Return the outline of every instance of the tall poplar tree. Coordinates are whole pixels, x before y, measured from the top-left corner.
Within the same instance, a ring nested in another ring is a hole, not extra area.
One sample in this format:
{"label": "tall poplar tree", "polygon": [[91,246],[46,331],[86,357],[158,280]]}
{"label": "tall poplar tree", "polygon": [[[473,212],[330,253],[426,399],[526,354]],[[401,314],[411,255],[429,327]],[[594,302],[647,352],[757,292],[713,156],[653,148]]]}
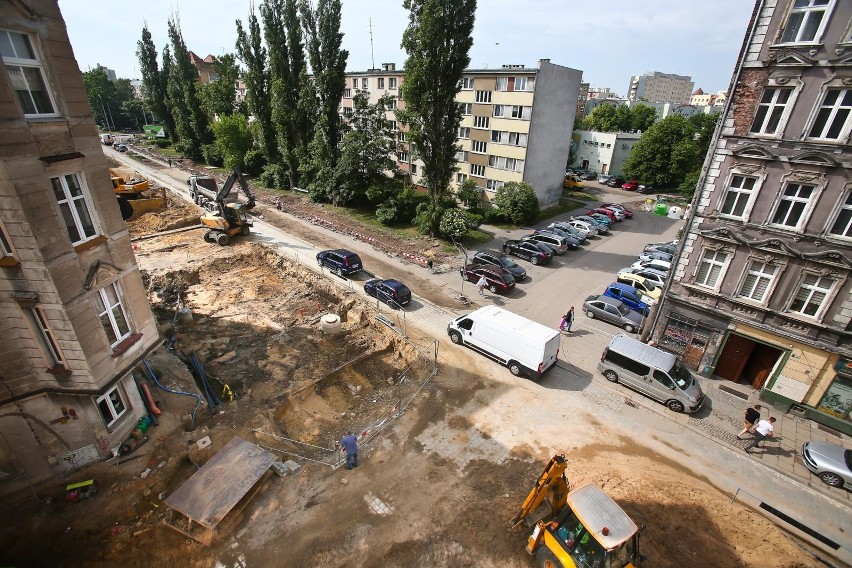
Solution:
{"label": "tall poplar tree", "polygon": [[174,136],[174,120],[167,104],[166,83],[166,77],[159,68],[157,60],[157,51],[150,32],[145,24],[142,31],[142,37],[137,43],[137,57],[139,61],[142,75],[143,87],[143,93],[150,109],[163,124],[170,136]]}
{"label": "tall poplar tree", "polygon": [[273,164],[277,163],[280,158],[276,141],[275,130],[272,124],[272,105],[270,93],[269,74],[267,63],[267,52],[264,46],[260,27],[257,16],[252,9],[248,19],[248,32],[246,32],[240,20],[236,20],[237,32],[236,48],[238,56],[245,66],[243,76],[246,86],[246,101],[250,113],[254,116],[258,131],[259,138],[258,143],[268,163]]}
{"label": "tall poplar tree", "polygon": [[430,235],[438,234],[442,204],[446,198],[451,178],[456,169],[457,135],[461,119],[461,110],[456,100],[464,70],[470,63],[469,52],[473,42],[472,37],[477,0],[404,0],[404,7],[409,10],[409,24],[403,35],[402,46],[408,55],[405,65],[405,78],[401,88],[406,109],[397,112],[398,120],[409,127],[407,136],[423,161],[425,182],[430,194],[429,215]]}
{"label": "tall poplar tree", "polygon": [[175,122],[175,128],[178,141],[175,147],[182,153],[194,159],[200,159],[203,155],[203,146],[212,143],[212,135],[207,117],[202,108],[198,94],[198,74],[189,57],[189,51],[182,36],[179,24],[176,18],[172,17],[168,19],[168,32],[172,47],[172,58],[168,86],[168,93],[171,100],[171,107]]}

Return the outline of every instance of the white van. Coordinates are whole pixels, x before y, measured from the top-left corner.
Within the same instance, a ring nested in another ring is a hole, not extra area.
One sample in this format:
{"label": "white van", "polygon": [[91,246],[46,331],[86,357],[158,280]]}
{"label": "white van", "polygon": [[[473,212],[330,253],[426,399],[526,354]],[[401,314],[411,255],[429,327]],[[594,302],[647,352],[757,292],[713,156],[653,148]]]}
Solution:
{"label": "white van", "polygon": [[448,325],[448,333],[452,342],[459,345],[465,345],[507,366],[514,376],[526,375],[538,380],[544,372],[555,364],[560,346],[560,332],[496,306],[487,306],[453,320]]}
{"label": "white van", "polygon": [[682,362],[672,354],[650,346],[623,334],[619,334],[613,338],[608,346],[602,353],[598,368],[607,380],[620,383],[649,397],[663,403],[672,411],[694,413],[700,408],[704,400],[704,395],[699,384]]}

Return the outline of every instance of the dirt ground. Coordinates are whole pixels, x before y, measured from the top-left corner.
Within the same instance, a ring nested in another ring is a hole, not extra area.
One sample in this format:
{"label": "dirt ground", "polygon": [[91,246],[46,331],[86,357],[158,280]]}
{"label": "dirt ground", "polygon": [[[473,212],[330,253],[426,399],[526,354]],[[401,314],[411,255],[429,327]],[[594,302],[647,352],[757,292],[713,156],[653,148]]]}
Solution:
{"label": "dirt ground", "polygon": [[[544,404],[526,390],[495,381],[483,359],[464,349],[442,348],[440,373],[417,395],[409,409],[361,449],[362,466],[350,472],[304,460],[300,473],[282,479],[269,475],[242,511],[225,517],[216,540],[206,547],[162,525],[168,508],[162,501],[234,436],[287,449],[297,448],[253,431],[258,430],[327,448],[348,428],[362,428],[399,398],[401,371],[419,356],[412,347],[371,317],[370,307],[353,294],[345,294],[304,268],[291,265],[263,246],[243,241],[221,249],[203,241],[198,230],[135,241],[134,246],[164,337],[174,337],[173,350],[198,354],[218,388],[227,383],[237,396],[212,415],[204,406],[190,425],[195,399],[152,389],[163,413],[160,425],[149,430],[149,442],[122,464],[98,463],[74,474],[75,479],[96,478],[102,491],[93,499],[70,505],[62,501],[62,483],[39,490],[54,499],[20,509],[0,534],[0,565],[38,566],[58,563],[65,566],[310,566],[340,564],[356,567],[425,566],[530,567],[536,563],[524,550],[528,531],[510,529],[509,523],[554,450],[569,456],[568,478],[573,485],[596,481],[644,530],[640,542],[646,566],[787,567],[819,565],[772,523],[738,503],[695,474],[629,438],[610,435],[591,413],[576,411],[570,420],[546,425],[564,445],[554,448],[535,436],[537,425],[523,425],[530,433],[523,443],[507,443],[502,431],[522,426],[505,422],[513,407]],[[162,347],[149,361],[163,385],[179,390],[195,390],[194,379],[173,353]],[[197,222],[194,206],[179,206],[130,228],[135,236]],[[331,338],[320,331],[319,317],[328,312],[341,316],[343,333]],[[199,451],[194,443],[208,435],[214,445]],[[426,342],[414,332],[415,345]]]}

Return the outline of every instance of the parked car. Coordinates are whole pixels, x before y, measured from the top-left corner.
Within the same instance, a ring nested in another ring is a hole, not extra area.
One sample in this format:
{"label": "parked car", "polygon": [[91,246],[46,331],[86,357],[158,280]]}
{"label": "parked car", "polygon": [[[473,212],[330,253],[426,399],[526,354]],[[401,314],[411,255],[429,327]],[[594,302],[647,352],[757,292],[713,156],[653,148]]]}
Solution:
{"label": "parked car", "polygon": [[563,188],[568,189],[575,189],[584,188],[583,184],[581,180],[578,176],[574,175],[566,174],[564,178],[563,184]]}
{"label": "parked car", "polygon": [[643,252],[650,252],[657,251],[667,253],[673,256],[676,251],[676,245],[669,243],[659,243],[655,244],[649,244],[644,247]]}
{"label": "parked car", "polygon": [[809,441],[804,444],[801,451],[803,462],[808,469],[815,474],[825,483],[834,487],[841,487],[846,484],[852,483],[852,450],[828,443],[816,441]]}
{"label": "parked car", "polygon": [[613,178],[613,176],[609,175],[602,175],[596,180],[601,184],[605,184]]}
{"label": "parked car", "polygon": [[637,193],[644,194],[652,194],[656,192],[655,188],[650,185],[646,185],[640,184],[637,189]]}
{"label": "parked car", "polygon": [[602,213],[595,213],[597,212],[587,215],[594,219],[598,222],[603,224],[607,226],[607,227],[611,226],[614,222],[611,217]]}
{"label": "parked car", "polygon": [[585,172],[579,176],[581,180],[590,181],[595,180],[597,176],[598,175],[593,172]]}
{"label": "parked car", "polygon": [[563,238],[568,244],[568,248],[571,250],[576,250],[582,242],[579,237],[575,236],[574,234],[555,227],[550,227],[534,231],[537,234],[542,233],[546,234],[548,233],[557,235]]}
{"label": "parked car", "polygon": [[532,241],[516,240],[506,240],[503,245],[503,252],[527,260],[536,265],[543,265],[549,263],[552,259],[554,255],[552,249],[544,245]]}
{"label": "parked car", "polygon": [[392,279],[384,279],[375,278],[367,281],[364,285],[364,290],[367,295],[374,297],[394,308],[398,308],[409,304],[411,300],[411,293],[409,288],[399,281]]}
{"label": "parked car", "polygon": [[508,256],[501,253],[490,251],[479,251],[472,257],[471,262],[475,264],[494,266],[507,270],[512,274],[516,281],[520,281],[526,278],[527,274],[525,269],[519,265]]}
{"label": "parked car", "polygon": [[619,188],[626,182],[625,178],[619,176],[615,176],[605,183],[608,187]]}
{"label": "parked car", "polygon": [[356,254],[350,251],[343,249],[333,249],[319,252],[316,256],[318,264],[322,267],[328,268],[331,272],[343,276],[347,276],[362,270],[362,263],[360,257]]}
{"label": "parked car", "polygon": [[634,212],[620,204],[614,203],[602,203],[601,207],[614,210],[619,211],[623,214],[625,218],[631,218],[634,216]]}
{"label": "parked car", "polygon": [[636,288],[616,282],[614,282],[605,288],[603,295],[622,301],[631,309],[645,316],[649,314],[651,305],[656,303],[653,299],[640,293]]}
{"label": "parked car", "polygon": [[595,236],[599,234],[598,228],[595,223],[580,220],[571,218],[571,220],[566,223],[569,225],[588,236]]}
{"label": "parked car", "polygon": [[617,276],[619,277],[625,274],[632,274],[643,277],[649,282],[660,288],[664,287],[667,273],[652,269],[630,267],[626,267],[618,271]]}
{"label": "parked car", "polygon": [[642,276],[635,274],[618,273],[616,281],[620,283],[635,287],[639,292],[648,296],[659,302],[662,295],[662,288],[647,280]]}
{"label": "parked car", "polygon": [[580,245],[585,242],[587,238],[587,235],[569,224],[568,222],[555,222],[549,224],[545,229],[551,229],[555,228],[560,230],[568,234],[578,241]]}
{"label": "parked car", "polygon": [[625,190],[630,191],[634,191],[638,189],[639,185],[639,183],[635,180],[631,180],[629,181],[624,183],[621,187]]}
{"label": "parked car", "polygon": [[671,263],[662,260],[658,260],[642,261],[640,260],[635,262],[632,266],[635,268],[639,268],[656,270],[667,274],[671,268]]}
{"label": "parked car", "polygon": [[594,208],[596,209],[591,209],[586,212],[587,215],[593,216],[597,214],[603,215],[607,218],[613,223],[623,219],[623,214],[620,219],[615,213],[615,212],[608,209],[602,208]]}
{"label": "parked car", "polygon": [[622,301],[603,295],[592,295],[587,297],[584,303],[583,308],[587,316],[591,319],[597,318],[621,327],[629,333],[634,333],[638,331],[642,323],[643,316],[637,312],[632,310]]}
{"label": "parked car", "polygon": [[469,281],[475,283],[479,281],[480,277],[484,276],[488,284],[487,288],[493,293],[503,292],[504,293],[510,291],[515,285],[515,280],[511,273],[507,270],[499,267],[476,264],[469,264],[460,271],[464,278]]}
{"label": "parked car", "polygon": [[531,240],[545,245],[551,248],[556,255],[560,255],[570,248],[574,249],[578,248],[576,244],[572,246],[567,240],[558,234],[545,232],[535,232],[535,233],[522,237],[523,240]]}
{"label": "parked car", "polygon": [[660,260],[668,262],[672,262],[673,256],[667,252],[657,251],[645,251],[639,254],[639,260]]}
{"label": "parked car", "polygon": [[576,220],[583,221],[590,224],[596,228],[600,234],[605,234],[609,233],[609,224],[611,223],[608,219],[604,220],[590,216],[581,215],[581,216],[572,217],[572,220]]}
{"label": "parked car", "polygon": [[115,146],[114,144],[114,149],[118,151],[118,152],[125,153],[128,151],[128,146],[125,144],[116,144]]}

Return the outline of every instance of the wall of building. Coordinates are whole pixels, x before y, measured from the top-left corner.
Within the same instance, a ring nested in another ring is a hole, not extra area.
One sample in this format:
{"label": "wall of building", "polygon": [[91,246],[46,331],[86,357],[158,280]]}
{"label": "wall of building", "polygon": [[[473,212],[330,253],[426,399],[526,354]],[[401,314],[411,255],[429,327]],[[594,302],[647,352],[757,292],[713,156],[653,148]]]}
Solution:
{"label": "wall of building", "polygon": [[575,147],[573,166],[582,167],[584,160],[588,160],[588,169],[602,175],[606,164],[606,175],[621,175],[623,165],[630,153],[634,144],[641,138],[641,134],[635,133],[609,133],[590,131],[574,131],[573,135]]}

